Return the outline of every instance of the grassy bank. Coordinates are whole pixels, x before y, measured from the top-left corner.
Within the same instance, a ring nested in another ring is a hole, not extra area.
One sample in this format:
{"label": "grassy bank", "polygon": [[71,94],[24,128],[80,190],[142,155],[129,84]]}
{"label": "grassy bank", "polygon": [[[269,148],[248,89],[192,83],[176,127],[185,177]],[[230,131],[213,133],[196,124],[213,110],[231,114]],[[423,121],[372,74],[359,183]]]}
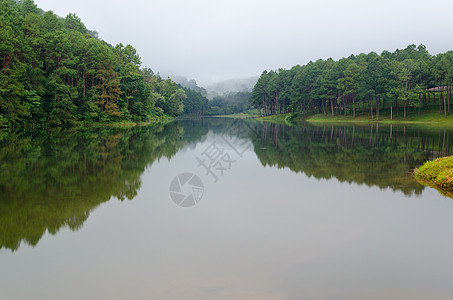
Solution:
{"label": "grassy bank", "polygon": [[407,108],[405,119],[404,117],[403,108],[399,108],[398,114],[394,109],[392,119],[390,108],[382,109],[379,114],[379,121],[378,121],[374,110],[372,119],[369,112],[358,112],[355,117],[352,116],[352,112],[348,111],[346,115],[339,111],[336,115],[332,116],[331,114],[314,114],[305,116],[300,113],[290,113],[257,118],[259,120],[275,122],[288,122],[297,123],[301,122],[320,123],[320,124],[327,123],[342,124],[340,123],[363,124],[373,123],[392,124],[419,124],[417,125],[427,124],[435,126],[453,126],[453,114],[446,117],[440,114],[438,106],[433,106],[429,107],[424,107],[420,109]]}
{"label": "grassy bank", "polygon": [[286,113],[286,114],[273,115],[264,117],[257,117],[256,119],[264,121],[273,122],[284,123],[288,123],[293,116],[294,115],[290,113]]}
{"label": "grassy bank", "polygon": [[404,119],[404,113],[402,108],[399,108],[398,114],[393,110],[393,117],[391,120],[391,110],[388,108],[381,110],[379,114],[379,122],[374,111],[373,118],[372,119],[369,113],[362,113],[353,118],[352,114],[347,114],[345,117],[343,114],[334,116],[329,115],[317,114],[306,119],[308,122],[338,122],[351,121],[360,123],[361,122],[366,122],[371,123],[373,122],[386,123],[439,123],[446,124],[453,123],[453,115],[449,115],[445,118],[443,114],[441,115],[438,107],[434,106],[424,107],[420,109],[408,108],[406,112],[406,116]]}
{"label": "grassy bank", "polygon": [[137,126],[145,126],[157,124],[165,124],[175,119],[164,115],[151,118],[145,122],[135,122],[127,120],[116,122],[104,122],[82,121],[78,121],[66,124],[58,125],[50,125],[46,123],[40,124],[26,124],[21,126],[5,127],[0,127],[1,130],[10,130],[16,128],[52,128],[56,127],[73,128],[87,128],[110,127],[114,127],[125,128]]}
{"label": "grassy bank", "polygon": [[444,195],[451,197],[453,197],[453,156],[447,157],[439,158],[435,160],[427,162],[414,171],[414,175],[419,182],[423,184],[431,186],[437,189]]}
{"label": "grassy bank", "polygon": [[254,118],[258,117],[258,114],[256,113],[238,113],[238,114],[220,115],[205,115],[210,117],[227,118],[243,119],[248,118]]}

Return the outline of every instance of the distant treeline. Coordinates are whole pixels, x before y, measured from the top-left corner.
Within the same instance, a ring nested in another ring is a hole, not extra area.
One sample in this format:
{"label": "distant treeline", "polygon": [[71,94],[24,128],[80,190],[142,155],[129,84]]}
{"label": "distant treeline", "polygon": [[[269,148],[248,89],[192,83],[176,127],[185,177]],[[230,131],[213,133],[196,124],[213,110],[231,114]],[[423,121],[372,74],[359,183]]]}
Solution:
{"label": "distant treeline", "polygon": [[446,117],[450,110],[450,104],[451,86],[453,82],[453,51],[431,56],[425,46],[410,45],[402,50],[397,50],[393,52],[385,51],[379,55],[374,52],[367,54],[354,55],[335,61],[330,58],[326,60],[321,59],[302,66],[298,65],[288,70],[284,69],[269,72],[264,71],[255,86],[252,93],[251,102],[254,106],[262,110],[262,115],[271,115],[290,112],[299,112],[305,114],[321,113],[334,115],[338,113],[355,117],[358,106],[373,118],[379,119],[379,111],[384,108],[388,109],[392,119],[394,113],[398,113],[398,108],[403,109],[403,116],[406,117],[406,107],[418,108],[428,105],[434,105],[439,106],[439,112]]}
{"label": "distant treeline", "polygon": [[[225,115],[242,113],[254,108],[250,104],[250,99],[251,93],[244,84],[241,91],[231,91],[227,92],[223,91],[220,95],[218,92],[212,92],[208,93],[205,88],[198,86],[197,82],[193,79],[188,79],[181,76],[173,76],[172,77],[186,92],[187,98],[184,102],[184,114],[189,115]],[[225,83],[235,82],[235,80],[229,80]]]}
{"label": "distant treeline", "polygon": [[0,126],[31,124],[47,124],[56,125],[79,122],[114,122],[126,120],[137,121],[147,121],[161,117],[178,115],[184,112],[203,111],[202,104],[208,102],[203,97],[179,86],[170,79],[164,80],[148,68],[141,68],[142,63],[140,57],[132,46],[120,44],[113,46],[99,39],[97,32],[88,30],[76,15],[70,14],[63,18],[59,17],[50,11],[44,12],[36,6],[32,0],[15,1],[11,0],[0,0]]}
{"label": "distant treeline", "polygon": [[224,115],[242,113],[247,111],[253,108],[250,104],[250,97],[251,93],[246,91],[241,92],[234,92],[226,93],[221,96],[216,96],[209,102],[210,106],[207,114],[216,115]]}

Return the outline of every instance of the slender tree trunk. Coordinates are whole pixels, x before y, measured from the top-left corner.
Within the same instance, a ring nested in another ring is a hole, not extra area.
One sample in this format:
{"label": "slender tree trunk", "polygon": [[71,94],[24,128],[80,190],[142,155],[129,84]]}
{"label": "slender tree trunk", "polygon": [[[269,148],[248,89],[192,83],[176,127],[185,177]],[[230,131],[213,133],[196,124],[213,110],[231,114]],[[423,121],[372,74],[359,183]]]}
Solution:
{"label": "slender tree trunk", "polygon": [[353,104],[353,117],[354,119],[356,115],[355,112],[355,98],[353,94],[352,98]]}
{"label": "slender tree trunk", "polygon": [[448,107],[448,113],[450,113],[450,101],[451,89],[451,85],[449,85],[447,89],[448,95],[447,93]]}
{"label": "slender tree trunk", "polygon": [[344,116],[346,116],[346,98],[344,94],[343,95],[343,102]]}
{"label": "slender tree trunk", "polygon": [[393,106],[389,107],[391,108],[391,116],[390,120],[393,120]]}
{"label": "slender tree trunk", "polygon": [[279,114],[278,99],[278,93],[276,93],[275,101],[276,105],[276,114],[278,115]]}
{"label": "slender tree trunk", "polygon": [[439,94],[439,103],[440,115],[442,115],[442,109],[441,98],[441,94]]}
{"label": "slender tree trunk", "polygon": [[333,100],[331,99],[330,98],[331,108],[332,118],[334,115]]}
{"label": "slender tree trunk", "polygon": [[446,100],[446,93],[447,95],[445,88],[444,88],[442,92],[443,96],[444,108],[444,116],[446,119],[447,115],[447,111]]}
{"label": "slender tree trunk", "polygon": [[370,96],[370,105],[371,119],[373,119],[373,110],[372,103],[372,99]]}
{"label": "slender tree trunk", "polygon": [[378,96],[376,99],[376,113],[377,121],[379,121],[379,110],[380,100]]}
{"label": "slender tree trunk", "polygon": [[404,118],[406,118],[406,105],[407,101],[405,99],[404,101]]}

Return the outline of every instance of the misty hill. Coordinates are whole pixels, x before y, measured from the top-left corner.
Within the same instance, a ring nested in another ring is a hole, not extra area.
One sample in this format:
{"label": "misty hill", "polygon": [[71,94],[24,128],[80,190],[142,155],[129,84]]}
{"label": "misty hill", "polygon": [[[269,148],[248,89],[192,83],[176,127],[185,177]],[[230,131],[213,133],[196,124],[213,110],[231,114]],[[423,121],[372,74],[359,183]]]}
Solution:
{"label": "misty hill", "polygon": [[189,79],[183,76],[163,73],[159,75],[165,78],[170,77],[173,81],[185,88],[193,90],[200,93],[201,95],[205,97],[207,96],[207,92],[205,88],[199,86],[196,81],[195,79]]}
{"label": "misty hill", "polygon": [[242,78],[236,78],[227,80],[220,82],[207,85],[205,88],[208,94],[208,98],[211,99],[217,96],[232,92],[251,92],[259,77],[255,75],[254,77]]}
{"label": "misty hill", "polygon": [[159,73],[162,78],[170,77],[173,81],[182,86],[186,88],[191,89],[198,92],[209,99],[213,99],[217,96],[222,96],[228,94],[242,92],[251,92],[257,81],[259,76],[250,77],[244,78],[236,78],[230,79],[223,81],[210,84],[202,87],[197,83],[195,79],[189,79],[186,77],[179,75],[170,74],[163,72],[164,73]]}

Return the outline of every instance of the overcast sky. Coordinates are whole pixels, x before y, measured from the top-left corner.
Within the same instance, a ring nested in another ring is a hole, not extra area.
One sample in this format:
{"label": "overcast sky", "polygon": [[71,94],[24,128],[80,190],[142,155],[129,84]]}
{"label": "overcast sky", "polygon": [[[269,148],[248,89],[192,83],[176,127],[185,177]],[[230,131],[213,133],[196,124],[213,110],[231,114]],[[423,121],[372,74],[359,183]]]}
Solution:
{"label": "overcast sky", "polygon": [[364,52],[401,49],[410,44],[425,44],[432,54],[453,50],[453,23],[451,19],[453,0],[410,1],[388,0],[280,0],[276,1],[258,0],[120,0],[35,0],[36,5],[45,10],[51,10],[62,17],[72,12],[77,14],[89,29],[98,31],[101,38],[112,44],[120,43],[133,45],[138,51],[144,64],[156,71],[173,73],[195,79],[200,85],[231,78],[257,76],[265,69],[289,68],[297,64],[304,64],[311,60],[331,57],[335,59]]}

